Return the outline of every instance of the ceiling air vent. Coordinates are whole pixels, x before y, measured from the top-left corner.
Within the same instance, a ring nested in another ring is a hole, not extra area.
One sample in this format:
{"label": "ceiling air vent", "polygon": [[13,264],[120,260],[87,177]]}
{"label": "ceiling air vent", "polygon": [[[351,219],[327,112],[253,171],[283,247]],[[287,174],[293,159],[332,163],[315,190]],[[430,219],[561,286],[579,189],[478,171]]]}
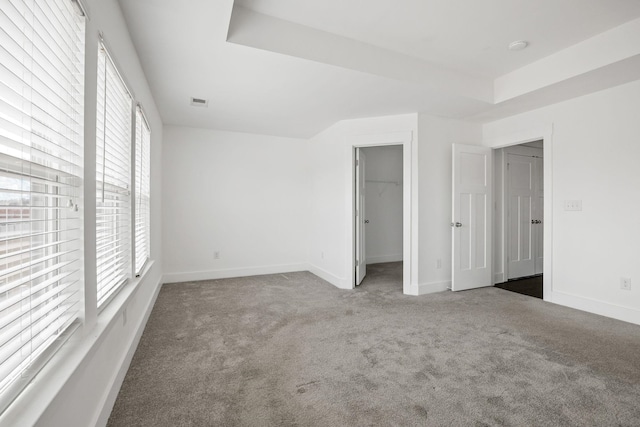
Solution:
{"label": "ceiling air vent", "polygon": [[199,98],[193,98],[192,96],[191,100],[191,104],[192,106],[201,107],[207,107],[208,105],[208,100],[203,99]]}

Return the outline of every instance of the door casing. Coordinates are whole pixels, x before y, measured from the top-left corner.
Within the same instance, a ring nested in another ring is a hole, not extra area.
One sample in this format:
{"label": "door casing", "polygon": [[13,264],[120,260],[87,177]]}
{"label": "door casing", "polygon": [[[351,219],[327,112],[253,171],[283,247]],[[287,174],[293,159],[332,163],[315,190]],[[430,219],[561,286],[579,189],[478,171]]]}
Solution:
{"label": "door casing", "polygon": [[418,295],[417,272],[418,265],[417,254],[417,237],[412,238],[412,230],[417,230],[417,215],[413,213],[413,207],[412,200],[414,188],[413,183],[418,170],[412,166],[418,157],[414,152],[413,131],[392,133],[365,135],[351,135],[346,138],[348,153],[346,157],[348,164],[346,170],[350,172],[345,178],[348,183],[347,201],[348,211],[346,241],[347,253],[349,257],[346,261],[350,278],[348,283],[352,289],[356,286],[355,262],[356,256],[356,232],[355,200],[356,148],[370,147],[390,145],[402,145],[403,151],[403,293],[409,295]]}
{"label": "door casing", "polygon": [[[553,124],[551,123],[539,127],[522,130],[516,133],[486,138],[483,145],[496,149],[508,147],[542,140],[544,153],[543,173],[544,203],[543,207],[544,211],[543,220],[544,224],[543,239],[543,255],[544,259],[543,266],[543,300],[553,302],[553,175]],[[504,234],[505,219],[503,216],[501,226]],[[498,283],[502,280],[497,279],[494,271],[494,283]],[[502,257],[504,261],[504,244]]]}

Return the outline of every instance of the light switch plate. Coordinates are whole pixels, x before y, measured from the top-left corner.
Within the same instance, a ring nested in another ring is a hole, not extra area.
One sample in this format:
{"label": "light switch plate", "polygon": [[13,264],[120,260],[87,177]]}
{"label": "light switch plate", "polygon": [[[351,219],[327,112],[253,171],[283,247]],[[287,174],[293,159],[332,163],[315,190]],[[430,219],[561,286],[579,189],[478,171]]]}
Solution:
{"label": "light switch plate", "polygon": [[567,211],[582,211],[582,201],[580,200],[566,200],[564,203],[564,210]]}

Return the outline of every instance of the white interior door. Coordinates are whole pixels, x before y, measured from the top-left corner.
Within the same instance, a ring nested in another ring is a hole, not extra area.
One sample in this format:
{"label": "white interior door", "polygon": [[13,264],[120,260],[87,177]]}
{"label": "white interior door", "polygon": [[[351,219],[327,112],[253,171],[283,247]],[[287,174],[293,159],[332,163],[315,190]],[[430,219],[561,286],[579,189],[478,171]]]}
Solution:
{"label": "white interior door", "polygon": [[535,171],[535,157],[512,154],[507,154],[506,188],[507,192],[506,204],[507,212],[507,241],[508,279],[516,278],[533,275],[535,270],[535,255],[534,250],[535,240],[534,229],[537,229],[534,216],[534,208],[537,202],[535,191],[536,182]]}
{"label": "white interior door", "polygon": [[536,184],[535,200],[537,201],[534,206],[534,216],[536,222],[534,226],[534,255],[535,261],[534,274],[543,274],[543,265],[544,243],[543,239],[544,231],[544,225],[543,221],[544,215],[544,167],[543,165],[544,161],[542,157],[535,158]]}
{"label": "white interior door", "polygon": [[355,267],[356,285],[360,285],[366,274],[366,252],[365,214],[365,163],[366,165],[364,149],[356,148],[356,216],[355,220],[356,238],[356,258]]}
{"label": "white interior door", "polygon": [[543,170],[543,148],[516,146],[507,149],[505,160],[505,222],[506,275],[506,279],[514,279],[543,273],[543,238],[544,230],[543,226],[544,208],[543,199],[544,195],[543,184],[544,177]]}
{"label": "white interior door", "polygon": [[452,244],[453,253],[452,278],[452,290],[457,291],[488,286],[492,285],[492,178],[492,150],[486,147],[453,144],[453,169]]}

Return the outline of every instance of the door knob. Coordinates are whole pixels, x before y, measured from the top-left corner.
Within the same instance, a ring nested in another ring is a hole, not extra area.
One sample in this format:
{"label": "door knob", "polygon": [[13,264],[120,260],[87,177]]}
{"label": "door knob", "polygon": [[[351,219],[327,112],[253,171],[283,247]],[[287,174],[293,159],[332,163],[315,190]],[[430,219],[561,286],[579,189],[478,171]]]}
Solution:
{"label": "door knob", "polygon": [[369,223],[369,220],[367,219],[365,219],[364,223],[367,224]]}
{"label": "door knob", "polygon": [[453,227],[462,227],[462,223],[458,222],[452,222],[451,225]]}

